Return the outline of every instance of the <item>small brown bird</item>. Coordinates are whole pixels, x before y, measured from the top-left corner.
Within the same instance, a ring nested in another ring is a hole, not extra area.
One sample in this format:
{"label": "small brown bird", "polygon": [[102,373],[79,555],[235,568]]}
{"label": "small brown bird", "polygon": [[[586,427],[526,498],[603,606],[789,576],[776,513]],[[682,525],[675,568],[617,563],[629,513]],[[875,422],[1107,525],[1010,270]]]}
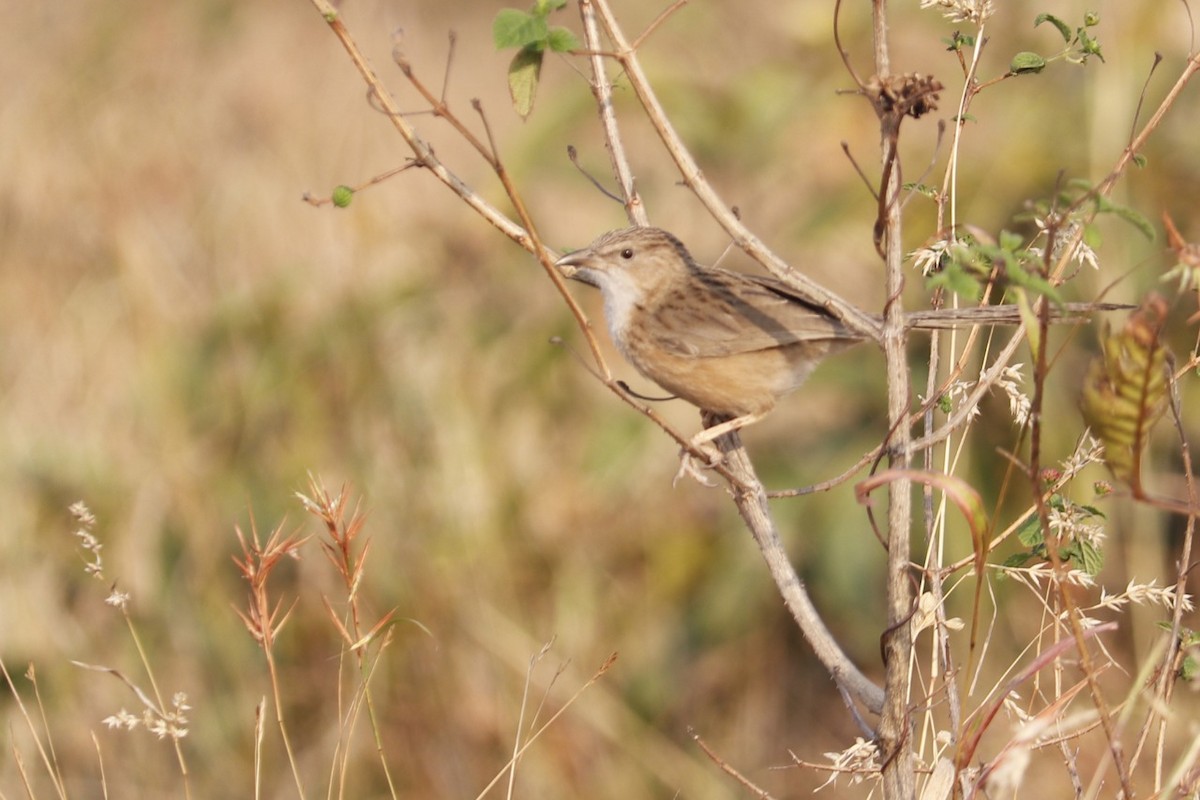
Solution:
{"label": "small brown bird", "polygon": [[[864,340],[865,335],[851,330],[825,310],[805,301],[780,280],[698,265],[678,238],[663,229],[634,227],[607,232],[586,247],[556,261],[565,276],[601,289],[605,315],[614,344],[641,374],[704,411],[726,419],[695,436],[691,443],[696,447],[755,422],[771,411],[780,397],[798,388],[822,359]],[[1019,319],[1013,306],[928,311],[910,316],[913,327],[942,328],[965,324],[1015,323]],[[1067,315],[1104,306],[1067,306]]]}

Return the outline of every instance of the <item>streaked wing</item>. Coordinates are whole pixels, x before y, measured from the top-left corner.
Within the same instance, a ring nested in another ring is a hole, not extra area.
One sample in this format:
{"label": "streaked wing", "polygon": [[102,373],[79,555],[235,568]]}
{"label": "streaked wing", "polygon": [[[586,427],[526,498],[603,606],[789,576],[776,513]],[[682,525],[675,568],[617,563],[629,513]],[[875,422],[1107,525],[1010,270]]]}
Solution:
{"label": "streaked wing", "polygon": [[[711,291],[687,297],[676,295],[666,298],[652,313],[651,336],[658,346],[676,354],[702,358],[727,356],[796,343],[838,340],[851,341],[859,339],[840,323],[820,310],[790,293],[785,284],[770,278],[745,275],[716,268],[696,272],[693,277]],[[698,295],[703,296],[706,302],[685,302],[695,300]]]}

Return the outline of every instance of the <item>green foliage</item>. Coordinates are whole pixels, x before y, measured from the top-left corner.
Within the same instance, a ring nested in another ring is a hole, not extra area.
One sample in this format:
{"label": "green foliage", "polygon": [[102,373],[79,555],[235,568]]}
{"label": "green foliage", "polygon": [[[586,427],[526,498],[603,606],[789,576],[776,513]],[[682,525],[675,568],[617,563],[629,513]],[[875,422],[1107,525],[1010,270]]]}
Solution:
{"label": "green foliage", "polygon": [[1022,74],[1039,73],[1046,67],[1047,63],[1046,59],[1034,52],[1026,51],[1015,54],[1010,63],[1010,71],[1015,74]]}
{"label": "green foliage", "polygon": [[[1136,228],[1148,241],[1153,242],[1156,237],[1155,228],[1148,218],[1131,207],[1119,203],[1098,193],[1090,182],[1082,179],[1071,179],[1066,182],[1063,187],[1052,196],[1034,201],[1029,211],[1016,215],[1015,221],[1025,222],[1050,219],[1062,215],[1061,209],[1069,209],[1072,217],[1086,220],[1096,215],[1108,214],[1118,217]],[[1091,246],[1098,243],[1098,234],[1094,226],[1086,225],[1084,232],[1084,242]]]}
{"label": "green foliage", "polygon": [[[1075,504],[1056,493],[1050,497],[1048,504],[1051,510],[1070,522],[1063,526],[1063,543],[1059,553],[1059,560],[1069,563],[1093,577],[1099,574],[1104,564],[1104,554],[1091,540],[1071,534],[1070,530],[1103,520],[1106,516],[1093,506]],[[1024,549],[1008,557],[1004,562],[1004,567],[1019,568],[1031,561],[1049,561],[1040,519],[1037,515],[1032,515],[1018,528],[1017,537]]]}
{"label": "green foliage", "polygon": [[567,0],[537,0],[529,12],[508,8],[498,12],[493,23],[493,41],[498,50],[513,48],[519,49],[508,67],[508,79],[510,94],[515,109],[522,118],[526,118],[532,111],[545,52],[567,52],[578,49],[580,45],[574,34],[566,28],[548,25],[549,14],[565,6]]}
{"label": "green foliage", "polygon": [[[1188,652],[1180,661],[1177,675],[1181,680],[1191,683],[1200,678],[1200,660]],[[1200,633],[1183,625],[1178,632],[1179,649],[1185,651],[1200,645]],[[1164,620],[1156,623],[1159,628],[1170,633],[1174,627],[1171,621]]]}
{"label": "green foliage", "polygon": [[1038,27],[1044,22],[1049,22],[1057,28],[1066,44],[1071,42],[1071,29],[1064,21],[1053,15],[1046,13],[1041,13],[1035,18],[1034,27]]}
{"label": "green foliage", "polygon": [[1023,51],[1014,55],[1010,63],[1009,72],[1014,75],[1041,73],[1051,61],[1062,59],[1072,63],[1085,64],[1092,55],[1104,62],[1099,41],[1089,33],[1088,29],[1097,26],[1100,20],[1098,12],[1089,11],[1084,14],[1083,22],[1072,31],[1071,26],[1059,17],[1048,13],[1037,14],[1034,21],[1034,28],[1047,23],[1059,32],[1065,45],[1064,49],[1055,55],[1047,57],[1031,51]]}
{"label": "green foliage", "polygon": [[1027,290],[1034,296],[1044,296],[1061,305],[1062,299],[1058,291],[1042,274],[1043,265],[1041,254],[1026,245],[1022,237],[1005,229],[1000,234],[997,244],[982,242],[972,237],[964,237],[946,251],[948,255],[942,270],[933,274],[928,281],[929,288],[943,288],[960,296],[975,300],[981,296],[983,283],[994,275],[1014,286]]}
{"label": "green foliage", "polygon": [[902,185],[905,191],[915,192],[930,199],[936,200],[941,192],[937,188],[921,183],[906,182]]}
{"label": "green foliage", "polygon": [[975,41],[975,37],[970,35],[964,34],[960,31],[955,31],[951,38],[943,38],[942,40],[947,46],[947,51],[952,52],[957,52],[974,47]]}

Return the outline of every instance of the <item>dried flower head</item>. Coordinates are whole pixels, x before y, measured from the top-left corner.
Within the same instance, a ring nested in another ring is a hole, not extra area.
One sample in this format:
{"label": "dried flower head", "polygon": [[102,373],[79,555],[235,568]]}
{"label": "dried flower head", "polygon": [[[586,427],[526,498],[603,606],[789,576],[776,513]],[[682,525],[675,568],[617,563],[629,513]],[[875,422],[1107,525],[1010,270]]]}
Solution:
{"label": "dried flower head", "polygon": [[980,25],[994,14],[995,9],[992,0],[921,0],[920,8],[937,8],[941,10],[945,18],[955,23],[969,22],[975,25]]}

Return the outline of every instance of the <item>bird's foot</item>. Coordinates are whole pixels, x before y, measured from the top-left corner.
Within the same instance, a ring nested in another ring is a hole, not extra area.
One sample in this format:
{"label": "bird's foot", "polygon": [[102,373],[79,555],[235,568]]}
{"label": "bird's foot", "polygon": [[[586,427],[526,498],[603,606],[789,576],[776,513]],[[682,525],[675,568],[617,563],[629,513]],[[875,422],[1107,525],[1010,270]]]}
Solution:
{"label": "bird's foot", "polygon": [[705,443],[692,445],[704,453],[704,458],[698,458],[687,447],[680,449],[680,463],[679,468],[672,482],[673,489],[683,477],[688,476],[707,487],[714,487],[719,485],[702,471],[709,470],[723,462],[725,456],[711,444]]}

